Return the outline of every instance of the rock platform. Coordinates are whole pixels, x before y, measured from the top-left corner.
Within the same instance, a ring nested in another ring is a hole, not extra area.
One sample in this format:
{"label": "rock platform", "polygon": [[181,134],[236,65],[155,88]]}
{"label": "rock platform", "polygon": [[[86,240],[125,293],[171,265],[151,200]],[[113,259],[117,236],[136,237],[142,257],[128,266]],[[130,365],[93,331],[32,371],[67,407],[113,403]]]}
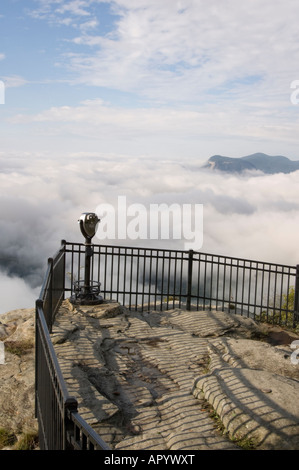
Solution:
{"label": "rock platform", "polygon": [[67,299],[62,305],[53,328],[52,339],[64,377],[70,392],[78,401],[80,414],[99,434],[111,449],[124,450],[238,450],[243,448],[266,449],[299,449],[299,364],[292,364],[291,357],[293,350],[288,342],[298,339],[297,335],[283,333],[287,344],[271,344],[271,334],[276,328],[258,324],[252,320],[234,314],[212,311],[188,312],[178,308],[165,311],[130,311],[116,303],[107,301],[97,306],[74,307]]}

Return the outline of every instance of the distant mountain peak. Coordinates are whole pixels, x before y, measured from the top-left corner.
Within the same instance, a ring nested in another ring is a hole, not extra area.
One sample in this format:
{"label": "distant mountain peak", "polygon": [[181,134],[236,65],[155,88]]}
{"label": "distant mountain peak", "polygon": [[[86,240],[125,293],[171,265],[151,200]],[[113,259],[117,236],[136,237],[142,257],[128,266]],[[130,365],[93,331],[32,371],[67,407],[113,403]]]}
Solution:
{"label": "distant mountain peak", "polygon": [[218,155],[211,156],[203,168],[230,173],[242,173],[245,171],[260,171],[266,174],[286,173],[290,173],[299,169],[299,161],[294,161],[284,156],[272,156],[262,153],[255,153],[250,155],[241,157],[230,157]]}

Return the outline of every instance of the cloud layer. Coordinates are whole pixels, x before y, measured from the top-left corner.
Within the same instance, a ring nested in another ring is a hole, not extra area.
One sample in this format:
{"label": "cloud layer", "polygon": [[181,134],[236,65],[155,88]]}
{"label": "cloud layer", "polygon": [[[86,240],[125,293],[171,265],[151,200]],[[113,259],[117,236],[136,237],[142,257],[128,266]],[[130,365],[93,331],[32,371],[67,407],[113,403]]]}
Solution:
{"label": "cloud layer", "polygon": [[[118,196],[126,196],[127,204],[142,204],[146,209],[152,204],[203,204],[203,245],[200,251],[224,255],[294,265],[299,259],[297,232],[299,212],[298,189],[299,172],[273,175],[251,174],[240,176],[209,172],[201,170],[199,161],[194,161],[189,164],[171,161],[157,161],[144,157],[127,159],[118,155],[106,157],[102,155],[92,156],[70,155],[61,161],[44,156],[39,159],[11,155],[9,159],[1,157],[0,165],[2,211],[0,252],[2,276],[13,277],[12,290],[6,289],[0,311],[8,304],[5,295],[13,301],[13,292],[18,279],[26,282],[27,288],[37,290],[45,273],[47,259],[56,252],[62,239],[83,242],[77,220],[82,212],[95,211],[100,204],[112,204],[117,210]],[[125,244],[166,248],[184,249],[186,240],[99,240],[96,236],[93,243],[116,244]],[[133,218],[127,217],[128,222]]]}

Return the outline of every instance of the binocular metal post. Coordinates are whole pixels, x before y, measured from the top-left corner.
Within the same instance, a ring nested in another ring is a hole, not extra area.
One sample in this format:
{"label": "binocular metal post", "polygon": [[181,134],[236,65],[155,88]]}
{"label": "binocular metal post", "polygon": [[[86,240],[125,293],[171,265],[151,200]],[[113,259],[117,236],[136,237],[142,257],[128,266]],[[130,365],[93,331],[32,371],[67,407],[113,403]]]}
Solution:
{"label": "binocular metal post", "polygon": [[79,280],[74,283],[74,294],[70,300],[72,304],[79,305],[96,305],[102,303],[103,299],[100,293],[100,283],[90,280],[91,260],[93,253],[93,246],[91,241],[96,232],[97,226],[100,221],[95,213],[83,213],[79,219],[80,229],[85,239],[85,257],[84,276],[84,280]]}

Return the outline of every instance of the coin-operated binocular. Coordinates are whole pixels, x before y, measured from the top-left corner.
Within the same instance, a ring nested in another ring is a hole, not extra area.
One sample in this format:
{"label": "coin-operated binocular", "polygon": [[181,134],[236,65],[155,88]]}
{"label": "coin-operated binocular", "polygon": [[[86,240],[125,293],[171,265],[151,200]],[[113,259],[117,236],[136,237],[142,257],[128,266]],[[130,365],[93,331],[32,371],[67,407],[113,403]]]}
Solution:
{"label": "coin-operated binocular", "polygon": [[91,263],[91,259],[93,255],[93,246],[91,241],[95,234],[100,220],[96,214],[91,212],[85,212],[87,213],[82,213],[78,221],[80,226],[80,229],[85,239],[85,257],[84,276],[84,280],[79,280],[74,283],[74,296],[71,297],[71,303],[79,305],[94,305],[102,303],[103,299],[100,293],[100,283],[90,279]]}
{"label": "coin-operated binocular", "polygon": [[96,214],[87,212],[86,213],[82,213],[79,220],[78,221],[80,225],[80,229],[82,233],[86,240],[86,243],[91,243],[91,240],[95,235],[100,220]]}

